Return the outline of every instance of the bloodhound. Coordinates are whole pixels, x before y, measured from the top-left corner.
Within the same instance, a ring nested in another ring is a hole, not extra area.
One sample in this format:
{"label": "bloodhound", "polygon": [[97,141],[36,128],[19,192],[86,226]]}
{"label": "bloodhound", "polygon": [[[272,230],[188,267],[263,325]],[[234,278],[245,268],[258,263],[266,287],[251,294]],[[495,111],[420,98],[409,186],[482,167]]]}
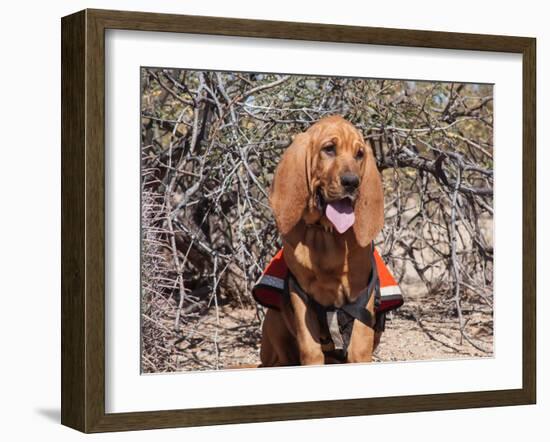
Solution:
{"label": "bloodhound", "polygon": [[[381,328],[352,318],[351,332],[344,360],[336,360],[324,347],[326,328],[320,321],[315,306],[339,309],[353,303],[367,287],[373,264],[373,240],[382,228],[384,220],[384,207],[382,183],[371,147],[363,138],[360,131],[340,116],[330,116],[322,119],[297,136],[284,153],[276,169],[269,200],[283,244],[283,257],[295,283],[288,285],[289,299],[280,310],[268,308],[262,328],[261,366],[309,365],[342,362],[370,362],[381,335]],[[364,307],[375,319],[375,297],[371,296]]]}

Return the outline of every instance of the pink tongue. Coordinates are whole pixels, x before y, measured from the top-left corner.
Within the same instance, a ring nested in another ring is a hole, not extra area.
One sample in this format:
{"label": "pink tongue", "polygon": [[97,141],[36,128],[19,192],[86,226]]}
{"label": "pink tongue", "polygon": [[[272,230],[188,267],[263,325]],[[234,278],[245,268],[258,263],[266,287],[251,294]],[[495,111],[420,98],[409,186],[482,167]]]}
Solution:
{"label": "pink tongue", "polygon": [[354,223],[355,217],[350,199],[347,198],[340,200],[329,203],[327,203],[326,212],[325,212],[327,217],[332,223],[339,233],[343,233],[349,229]]}

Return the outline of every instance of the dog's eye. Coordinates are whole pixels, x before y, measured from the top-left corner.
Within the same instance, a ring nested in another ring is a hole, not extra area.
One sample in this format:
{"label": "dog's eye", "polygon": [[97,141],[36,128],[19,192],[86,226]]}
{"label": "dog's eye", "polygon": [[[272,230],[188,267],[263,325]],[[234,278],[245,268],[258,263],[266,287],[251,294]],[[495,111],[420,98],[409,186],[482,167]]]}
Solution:
{"label": "dog's eye", "polygon": [[363,159],[364,155],[364,153],[363,149],[359,149],[355,156],[356,160],[360,160]]}
{"label": "dog's eye", "polygon": [[336,150],[335,145],[328,145],[324,147],[323,146],[322,151],[329,156],[334,156],[336,152]]}

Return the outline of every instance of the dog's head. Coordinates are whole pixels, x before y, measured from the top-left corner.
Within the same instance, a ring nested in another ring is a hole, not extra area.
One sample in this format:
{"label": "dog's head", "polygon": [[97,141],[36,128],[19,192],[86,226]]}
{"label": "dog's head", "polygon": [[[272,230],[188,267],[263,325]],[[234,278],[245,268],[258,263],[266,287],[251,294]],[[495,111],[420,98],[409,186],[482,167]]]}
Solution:
{"label": "dog's head", "polygon": [[313,125],[305,132],[296,136],[292,144],[286,149],[276,170],[270,194],[270,201],[280,233],[285,237],[302,218],[308,225],[317,222],[330,223],[340,235],[352,227],[359,246],[366,247],[383,227],[383,194],[381,180],[371,147],[353,125],[339,116],[331,116],[322,119]]}

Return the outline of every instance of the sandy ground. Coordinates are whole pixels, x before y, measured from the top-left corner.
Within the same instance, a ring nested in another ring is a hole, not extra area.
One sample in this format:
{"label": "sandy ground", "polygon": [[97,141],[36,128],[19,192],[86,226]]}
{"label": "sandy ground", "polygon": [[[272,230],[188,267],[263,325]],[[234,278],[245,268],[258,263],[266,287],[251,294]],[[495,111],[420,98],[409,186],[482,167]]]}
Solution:
{"label": "sandy ground", "polygon": [[[492,357],[492,318],[489,312],[483,314],[481,308],[464,307],[464,313],[467,324],[466,330],[471,344],[461,337],[457,318],[450,314],[435,313],[434,309],[419,300],[408,300],[405,306],[388,317],[385,331],[380,344],[375,353],[375,361],[404,361],[435,360],[455,358]],[[184,339],[174,342],[171,364],[177,370],[206,370],[230,368],[259,363],[259,348],[261,336],[259,315],[255,308],[234,308],[225,306],[218,309],[213,308],[199,319],[184,323],[183,332]]]}

